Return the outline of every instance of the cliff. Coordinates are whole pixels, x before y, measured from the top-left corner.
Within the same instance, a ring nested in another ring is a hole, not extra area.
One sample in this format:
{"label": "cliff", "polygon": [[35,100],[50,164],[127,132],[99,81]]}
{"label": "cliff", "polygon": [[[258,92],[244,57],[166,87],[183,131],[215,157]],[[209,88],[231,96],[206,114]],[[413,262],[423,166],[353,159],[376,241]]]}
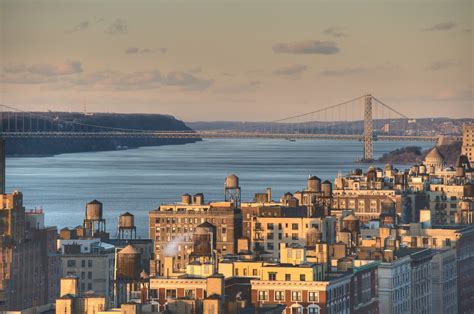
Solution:
{"label": "cliff", "polygon": [[[17,126],[20,130],[25,122],[25,128],[34,132],[64,130],[81,132],[94,130],[99,131],[99,129],[91,126],[100,126],[113,128],[158,131],[193,131],[184,122],[176,119],[172,116],[156,114],[124,114],[104,113],[90,114],[86,115],[79,113],[49,112],[40,114],[49,117],[54,121],[62,121],[58,123],[43,122],[49,120],[42,120],[30,122],[28,118],[24,120],[19,119]],[[202,139],[170,139],[148,138],[29,138],[7,138],[6,143],[7,156],[45,156],[66,153],[102,151],[133,148],[145,146],[154,146],[184,144],[198,141]],[[8,123],[5,117],[2,124],[4,131],[8,131]],[[10,122],[10,132],[14,126]]]}

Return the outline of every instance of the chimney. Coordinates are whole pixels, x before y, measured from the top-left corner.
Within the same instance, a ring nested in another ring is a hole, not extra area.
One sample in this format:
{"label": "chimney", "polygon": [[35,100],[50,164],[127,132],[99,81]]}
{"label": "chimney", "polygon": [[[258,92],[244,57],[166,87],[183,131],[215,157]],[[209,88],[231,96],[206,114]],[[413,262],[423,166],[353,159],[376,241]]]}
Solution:
{"label": "chimney", "polygon": [[224,276],[221,274],[215,274],[207,278],[207,281],[206,279],[207,285],[206,289],[208,297],[209,296],[214,295],[218,295],[222,298],[224,298]]}
{"label": "chimney", "polygon": [[244,237],[237,239],[237,252],[239,253],[244,252],[248,252],[249,250],[249,239],[245,237]]}
{"label": "chimney", "polygon": [[376,248],[382,248],[381,242],[381,238],[380,237],[376,237]]}
{"label": "chimney", "polygon": [[61,278],[60,283],[60,297],[62,297],[69,294],[70,295],[79,295],[79,281],[78,277],[74,276],[69,276],[67,277]]}
{"label": "chimney", "polygon": [[173,263],[173,259],[175,259],[171,256],[165,256],[164,259],[164,265],[163,276],[167,277],[168,279],[171,275],[172,277],[174,273],[173,268],[174,270]]}
{"label": "chimney", "polygon": [[267,193],[267,202],[271,202],[271,197],[272,189],[270,188],[268,188],[266,189]]}

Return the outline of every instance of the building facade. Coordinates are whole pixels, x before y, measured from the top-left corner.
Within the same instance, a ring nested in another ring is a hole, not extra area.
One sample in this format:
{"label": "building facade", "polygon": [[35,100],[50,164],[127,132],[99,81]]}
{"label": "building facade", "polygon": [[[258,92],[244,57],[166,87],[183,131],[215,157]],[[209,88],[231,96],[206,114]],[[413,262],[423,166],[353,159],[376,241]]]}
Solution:
{"label": "building facade", "polygon": [[208,223],[215,227],[216,232],[215,237],[215,247],[219,254],[231,254],[236,252],[236,241],[241,236],[242,219],[240,211],[233,202],[213,202],[205,204],[202,194],[196,194],[192,202],[189,195],[184,195],[182,201],[171,205],[161,205],[158,209],[150,211],[149,215],[150,237],[154,242],[154,253],[155,259],[150,266],[150,270],[151,274],[163,274],[163,262],[165,254],[176,256],[174,260],[174,268],[180,271],[184,271],[190,260],[190,256],[193,250],[193,243],[192,236],[197,226],[203,223]]}

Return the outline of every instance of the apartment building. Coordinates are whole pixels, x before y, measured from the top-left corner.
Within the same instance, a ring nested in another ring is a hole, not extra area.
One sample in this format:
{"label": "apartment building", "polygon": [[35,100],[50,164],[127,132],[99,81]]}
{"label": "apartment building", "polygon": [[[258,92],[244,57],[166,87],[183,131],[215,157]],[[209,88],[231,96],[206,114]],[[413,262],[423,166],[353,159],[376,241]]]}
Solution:
{"label": "apartment building", "polygon": [[150,238],[155,242],[154,253],[155,259],[150,266],[151,274],[163,274],[163,264],[164,256],[169,255],[175,256],[174,263],[174,268],[181,271],[185,270],[186,266],[189,262],[191,254],[193,250],[193,243],[192,236],[197,226],[204,223],[212,225],[215,230],[215,247],[218,253],[222,255],[236,253],[236,240],[241,236],[242,224],[242,216],[239,208],[237,208],[234,202],[216,202],[204,203],[204,196],[201,194],[197,194],[192,197],[186,193],[182,198],[181,202],[161,205],[158,209],[150,211],[149,216]]}
{"label": "apartment building", "polygon": [[268,217],[255,217],[251,223],[251,238],[252,250],[259,251],[265,251],[270,256],[276,259],[280,256],[280,244],[283,243],[288,246],[295,244],[303,246],[307,245],[307,234],[315,230],[318,235],[318,240],[330,244],[334,243],[336,239],[336,218],[332,216],[320,218],[294,217]]}
{"label": "apartment building", "polygon": [[9,194],[0,194],[0,311],[15,310],[24,310],[33,307],[53,303],[59,290],[60,266],[60,260],[56,250],[55,242],[57,231],[56,227],[44,227],[44,213],[40,211],[25,211],[23,204],[23,193],[15,191]]}
{"label": "apartment building", "polygon": [[109,244],[103,243],[100,239],[80,240],[60,240],[58,242],[58,248],[61,252],[62,270],[62,277],[77,276],[78,280],[78,293],[82,295],[93,292],[95,295],[105,297],[108,305],[113,300],[114,290],[113,292],[114,280],[115,254],[115,247]]}

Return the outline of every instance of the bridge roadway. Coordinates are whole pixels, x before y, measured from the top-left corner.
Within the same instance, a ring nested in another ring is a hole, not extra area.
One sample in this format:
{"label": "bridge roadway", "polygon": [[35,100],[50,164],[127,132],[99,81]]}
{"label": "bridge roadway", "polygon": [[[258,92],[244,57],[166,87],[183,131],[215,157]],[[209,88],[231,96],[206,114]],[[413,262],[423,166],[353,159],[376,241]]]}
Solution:
{"label": "bridge roadway", "polygon": [[[1,132],[0,136],[4,138],[97,138],[208,138],[251,139],[282,139],[315,140],[363,140],[363,135],[333,134],[315,134],[293,133],[276,133],[254,132],[224,131],[198,131],[194,132],[184,131],[125,131],[103,132],[53,132]],[[380,135],[373,139],[385,141],[436,141],[438,136],[400,136]]]}

